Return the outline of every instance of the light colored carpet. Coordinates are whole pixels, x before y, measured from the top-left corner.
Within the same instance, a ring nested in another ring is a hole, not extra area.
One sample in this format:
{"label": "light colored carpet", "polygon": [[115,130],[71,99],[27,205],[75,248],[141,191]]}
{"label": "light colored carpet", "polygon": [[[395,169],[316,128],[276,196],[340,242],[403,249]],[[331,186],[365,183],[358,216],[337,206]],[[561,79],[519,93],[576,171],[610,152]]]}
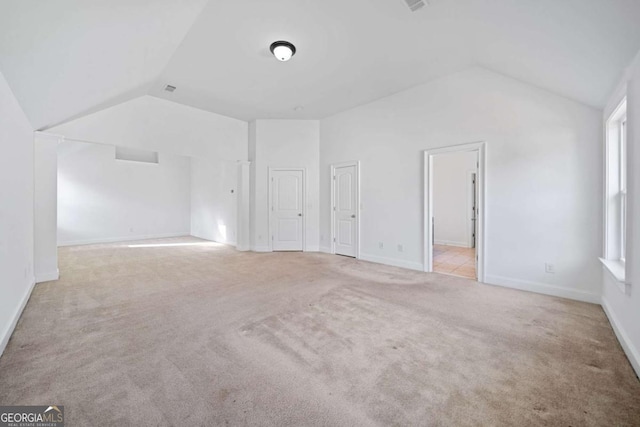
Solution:
{"label": "light colored carpet", "polygon": [[37,285],[0,364],[0,404],[63,404],[69,426],[145,425],[334,425],[538,425],[587,426],[640,425],[640,385],[599,306],[485,285],[450,276],[432,275],[322,254],[282,253],[267,254],[245,253],[192,237],[128,243],[72,247],[60,249],[61,280]]}

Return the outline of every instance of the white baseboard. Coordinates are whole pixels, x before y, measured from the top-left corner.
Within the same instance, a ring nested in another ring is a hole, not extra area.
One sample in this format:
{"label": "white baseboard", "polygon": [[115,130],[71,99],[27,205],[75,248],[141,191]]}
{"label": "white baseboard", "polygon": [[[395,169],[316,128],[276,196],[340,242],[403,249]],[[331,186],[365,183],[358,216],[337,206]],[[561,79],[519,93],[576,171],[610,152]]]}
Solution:
{"label": "white baseboard", "polygon": [[196,236],[193,237],[195,237],[202,238],[200,239],[206,240],[224,245],[231,246],[237,248],[237,242],[228,241],[214,240],[204,238]]}
{"label": "white baseboard", "polygon": [[466,248],[470,248],[470,246],[468,242],[460,242],[444,240],[439,240],[435,239],[434,244],[441,245],[459,247]]}
{"label": "white baseboard", "polygon": [[59,268],[54,271],[45,273],[37,274],[35,278],[35,283],[40,283],[50,281],[54,281],[59,279]]}
{"label": "white baseboard", "polygon": [[366,261],[382,264],[415,270],[420,271],[424,271],[423,265],[422,263],[390,258],[383,257],[367,254],[361,253],[359,259]]}
{"label": "white baseboard", "polygon": [[319,246],[315,245],[308,245],[304,250],[304,252],[319,252]]}
{"label": "white baseboard", "polygon": [[27,291],[23,297],[22,300],[14,313],[10,323],[6,329],[3,333],[1,337],[0,344],[0,356],[2,355],[9,341],[27,303],[29,299],[34,288],[36,282],[34,277],[32,277],[29,282]]}
{"label": "white baseboard", "polygon": [[58,247],[68,246],[85,245],[91,244],[112,243],[130,241],[161,238],[182,237],[186,237],[191,235],[189,231],[178,233],[153,234],[149,235],[129,235],[121,237],[91,239],[76,240],[72,241],[58,242]]}
{"label": "white baseboard", "polygon": [[554,296],[596,304],[600,304],[601,300],[600,295],[578,290],[569,289],[547,284],[516,279],[492,275],[486,275],[484,283],[488,284],[517,289],[537,293]]}
{"label": "white baseboard", "polygon": [[255,246],[251,248],[253,252],[271,252],[271,249],[267,246]]}
{"label": "white baseboard", "polygon": [[603,296],[602,299],[601,304],[606,315],[607,316],[616,336],[638,377],[640,377],[640,351],[633,345],[626,332],[615,315],[607,300]]}
{"label": "white baseboard", "polygon": [[[201,235],[197,233],[188,233],[185,235],[181,235],[184,236],[190,236],[209,241],[226,245],[232,246],[237,248],[237,243],[236,241],[228,240],[217,239],[209,236]],[[182,237],[180,236],[167,236],[170,237]]]}
{"label": "white baseboard", "polygon": [[319,248],[319,252],[331,254],[331,248],[329,247],[324,246],[320,246]]}

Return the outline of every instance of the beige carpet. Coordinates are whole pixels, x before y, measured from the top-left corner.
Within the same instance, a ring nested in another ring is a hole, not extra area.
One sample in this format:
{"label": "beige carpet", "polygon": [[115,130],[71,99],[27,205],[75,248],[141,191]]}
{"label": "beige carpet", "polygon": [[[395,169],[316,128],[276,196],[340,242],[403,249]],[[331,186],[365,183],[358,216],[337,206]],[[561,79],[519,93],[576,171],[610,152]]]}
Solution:
{"label": "beige carpet", "polygon": [[60,250],[61,280],[37,285],[0,364],[0,404],[64,404],[68,426],[227,425],[326,426],[385,425],[533,425],[592,426],[640,425],[640,384],[623,353],[600,306],[484,285],[456,277],[426,274],[323,254],[282,253],[268,254],[245,253],[190,237],[128,243],[64,248]]}

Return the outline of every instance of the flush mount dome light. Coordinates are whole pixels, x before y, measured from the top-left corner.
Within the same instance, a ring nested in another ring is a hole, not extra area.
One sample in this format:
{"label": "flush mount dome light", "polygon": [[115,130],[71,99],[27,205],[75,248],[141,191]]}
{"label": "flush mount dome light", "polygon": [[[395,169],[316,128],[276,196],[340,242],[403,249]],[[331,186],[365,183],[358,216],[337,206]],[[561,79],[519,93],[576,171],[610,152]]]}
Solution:
{"label": "flush mount dome light", "polygon": [[288,61],[296,53],[296,49],[294,45],[287,41],[276,41],[270,45],[270,50],[276,58],[280,61]]}

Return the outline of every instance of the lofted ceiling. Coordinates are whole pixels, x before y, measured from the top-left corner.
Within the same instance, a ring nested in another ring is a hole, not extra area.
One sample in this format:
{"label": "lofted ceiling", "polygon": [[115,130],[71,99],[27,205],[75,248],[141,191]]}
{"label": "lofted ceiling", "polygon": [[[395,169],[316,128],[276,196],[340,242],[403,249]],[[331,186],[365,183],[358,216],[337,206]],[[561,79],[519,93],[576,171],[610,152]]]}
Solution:
{"label": "lofted ceiling", "polygon": [[208,0],[0,0],[0,69],[34,128],[39,129],[89,113],[147,93],[174,53]]}
{"label": "lofted ceiling", "polygon": [[[245,120],[260,118],[321,118],[476,64],[601,109],[623,70],[640,48],[640,0],[430,0],[428,5],[413,14],[403,0],[90,0],[0,0],[4,9],[0,19],[0,68],[35,128],[43,128],[145,94]],[[270,42],[282,39],[292,41],[299,50],[291,62],[278,62],[269,52]],[[177,87],[173,94],[162,90],[167,83]]]}

